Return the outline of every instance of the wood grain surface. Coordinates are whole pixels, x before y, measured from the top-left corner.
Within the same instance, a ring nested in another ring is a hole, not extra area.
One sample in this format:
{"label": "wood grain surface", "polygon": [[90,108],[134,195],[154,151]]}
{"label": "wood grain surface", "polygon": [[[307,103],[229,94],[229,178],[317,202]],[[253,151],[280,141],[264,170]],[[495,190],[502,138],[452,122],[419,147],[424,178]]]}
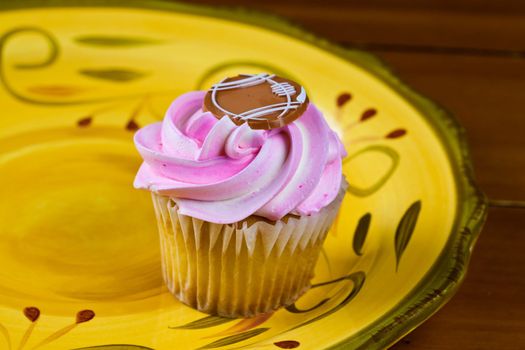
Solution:
{"label": "wood grain surface", "polygon": [[490,1],[486,0],[438,1],[389,0],[373,1],[335,0],[313,1],[254,0],[249,2],[234,0],[199,0],[194,3],[242,7],[280,15],[310,31],[342,45],[365,48],[377,54],[393,68],[401,78],[421,92],[437,101],[454,113],[466,129],[472,153],[478,182],[492,202],[488,219],[474,251],[467,277],[456,296],[436,314],[393,347],[393,349],[486,350],[525,349],[525,2],[521,0]]}

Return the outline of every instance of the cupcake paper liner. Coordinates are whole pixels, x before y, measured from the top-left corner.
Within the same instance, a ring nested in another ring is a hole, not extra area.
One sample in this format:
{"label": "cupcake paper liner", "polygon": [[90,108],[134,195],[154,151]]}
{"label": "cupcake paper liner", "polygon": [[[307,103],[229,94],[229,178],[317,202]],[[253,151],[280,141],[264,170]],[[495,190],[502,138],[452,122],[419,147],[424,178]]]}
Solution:
{"label": "cupcake paper liner", "polygon": [[152,193],[153,200],[159,228],[162,260],[163,277],[169,290],[182,302],[202,312],[227,317],[250,317],[277,309],[283,306],[290,305],[308,290],[323,242],[337,214],[344,195],[343,185],[338,197],[330,204],[319,212],[309,216],[297,216],[289,215],[279,221],[273,222],[253,216],[235,224],[217,224],[180,214],[175,201],[167,197]]}

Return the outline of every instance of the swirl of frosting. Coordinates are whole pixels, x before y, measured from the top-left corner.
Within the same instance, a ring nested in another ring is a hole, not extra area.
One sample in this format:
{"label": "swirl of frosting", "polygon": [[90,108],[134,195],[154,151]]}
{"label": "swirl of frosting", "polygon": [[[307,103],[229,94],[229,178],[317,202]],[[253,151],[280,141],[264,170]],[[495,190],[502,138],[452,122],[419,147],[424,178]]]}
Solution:
{"label": "swirl of frosting", "polygon": [[237,126],[227,116],[219,119],[209,112],[205,112],[201,109],[206,91],[197,91],[185,94],[176,99],[168,109],[163,122],[152,124],[140,129],[135,135],[134,142],[144,160],[133,183],[136,188],[149,190],[170,197],[176,202],[180,213],[210,222],[227,224],[240,221],[252,215],[257,215],[272,220],[278,220],[288,214],[307,215],[315,213],[332,202],[338,194],[342,178],[342,157],[346,156],[346,152],[336,133],[329,128],[321,112],[311,103],[302,116],[288,125],[273,130],[252,130],[247,123]]}

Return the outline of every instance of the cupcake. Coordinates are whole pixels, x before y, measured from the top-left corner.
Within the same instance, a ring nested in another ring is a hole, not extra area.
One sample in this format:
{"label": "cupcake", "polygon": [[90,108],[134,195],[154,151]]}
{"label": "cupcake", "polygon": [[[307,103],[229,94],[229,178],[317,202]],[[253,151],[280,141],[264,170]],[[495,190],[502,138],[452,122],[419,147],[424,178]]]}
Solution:
{"label": "cupcake", "polygon": [[182,302],[200,311],[225,317],[250,317],[291,304],[308,290],[323,242],[336,216],[344,196],[346,183],[342,175],[342,158],[347,155],[336,133],[330,129],[321,112],[309,101],[304,88],[295,82],[272,74],[244,74],[224,79],[206,91],[189,92],[177,98],[168,109],[163,121],[143,127],[135,134],[134,143],[144,160],[135,179],[134,187],[151,191],[160,235],[163,277],[169,290]]}

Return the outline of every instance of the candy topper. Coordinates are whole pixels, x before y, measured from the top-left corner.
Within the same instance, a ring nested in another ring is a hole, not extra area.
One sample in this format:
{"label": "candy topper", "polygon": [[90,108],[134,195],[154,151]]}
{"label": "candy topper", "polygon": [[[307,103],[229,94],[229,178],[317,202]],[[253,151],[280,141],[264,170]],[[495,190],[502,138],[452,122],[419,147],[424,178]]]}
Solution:
{"label": "candy topper", "polygon": [[292,122],[301,116],[306,109],[309,101],[304,88],[294,81],[271,74],[265,73],[258,74],[241,74],[237,76],[226,78],[211,87],[204,99],[203,110],[212,112],[218,119],[227,116],[236,124],[240,125],[246,122],[253,129],[271,129],[281,127]]}

